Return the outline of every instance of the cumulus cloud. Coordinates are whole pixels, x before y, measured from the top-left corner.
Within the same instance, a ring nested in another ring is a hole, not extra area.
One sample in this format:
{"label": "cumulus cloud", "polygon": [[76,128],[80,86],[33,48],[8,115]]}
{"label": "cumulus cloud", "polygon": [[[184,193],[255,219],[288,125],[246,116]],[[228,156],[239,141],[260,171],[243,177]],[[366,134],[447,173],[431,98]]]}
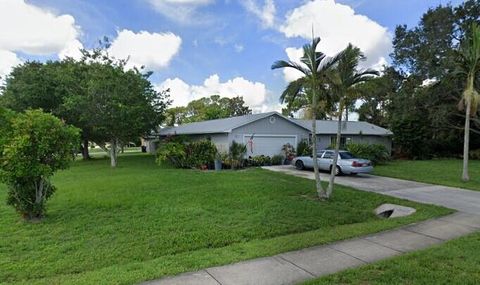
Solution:
{"label": "cumulus cloud", "polygon": [[81,50],[84,48],[82,43],[78,40],[74,40],[67,44],[63,50],[62,50],[58,53],[58,57],[61,59],[66,59],[64,58],[70,57],[77,60],[81,58],[82,54]]}
{"label": "cumulus cloud", "polygon": [[[288,38],[299,37],[306,39],[311,39],[313,25],[315,35],[321,37],[322,40],[319,45],[319,50],[329,55],[333,55],[343,49],[350,43],[358,47],[365,53],[367,60],[362,64],[366,67],[380,67],[387,62],[386,59],[392,48],[391,40],[391,36],[386,28],[365,16],[356,14],[354,10],[349,6],[337,3],[333,0],[314,0],[306,3],[294,9],[288,13],[285,22],[281,25],[280,30]],[[285,50],[290,59],[300,58],[298,54],[302,51],[293,47]]]}
{"label": "cumulus cloud", "polygon": [[0,50],[0,83],[2,83],[5,77],[5,76],[9,74],[11,70],[11,68],[21,63],[22,62],[20,58],[18,58],[16,54],[12,52],[4,50]]}
{"label": "cumulus cloud", "polygon": [[22,62],[16,53],[21,52],[28,55],[47,55],[58,54],[61,58],[68,55],[73,56],[78,55],[79,51],[78,49],[83,47],[78,39],[81,34],[81,30],[75,23],[75,19],[70,15],[56,15],[47,10],[28,4],[23,0],[0,0],[0,35],[0,76],[4,76],[10,73],[12,67]]}
{"label": "cumulus cloud", "polygon": [[197,9],[202,6],[208,5],[214,2],[214,0],[147,0],[156,11],[169,19],[178,23],[187,25],[190,24],[195,24],[202,23],[209,20],[205,17],[198,16]]}
{"label": "cumulus cloud", "polygon": [[202,85],[190,85],[179,78],[168,79],[156,86],[157,90],[164,90],[169,88],[173,106],[186,106],[190,101],[216,94],[230,98],[238,96],[242,96],[246,104],[255,110],[261,111],[269,108],[266,104],[267,97],[269,92],[263,83],[250,81],[242,77],[237,77],[221,83],[219,75],[213,74],[204,81]]}
{"label": "cumulus cloud", "polygon": [[37,55],[44,55],[55,54],[65,49],[68,45],[77,40],[80,34],[80,29],[75,23],[75,19],[70,15],[62,15],[58,16],[53,14],[48,11],[26,3],[24,0],[2,0],[0,3],[0,33],[0,49],[17,52],[18,51],[28,54]]}
{"label": "cumulus cloud", "polygon": [[263,6],[257,3],[256,0],[243,0],[239,2],[245,7],[245,9],[249,12],[253,14],[258,17],[261,21],[264,27],[273,27],[275,20],[276,8],[273,0],[265,0]]}
{"label": "cumulus cloud", "polygon": [[120,59],[124,59],[129,58],[128,67],[136,66],[137,67],[145,66],[146,70],[158,70],[166,67],[174,56],[179,52],[182,41],[180,37],[172,33],[150,33],[146,31],[135,33],[129,30],[123,30],[118,33],[118,37],[114,39],[108,51],[113,56]]}

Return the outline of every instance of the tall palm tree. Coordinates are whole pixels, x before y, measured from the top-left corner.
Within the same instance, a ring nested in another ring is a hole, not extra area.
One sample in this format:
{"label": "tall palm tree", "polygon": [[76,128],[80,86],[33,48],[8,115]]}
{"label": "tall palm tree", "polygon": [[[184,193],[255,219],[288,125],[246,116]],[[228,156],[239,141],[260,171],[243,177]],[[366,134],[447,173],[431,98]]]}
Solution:
{"label": "tall palm tree", "polygon": [[459,50],[459,59],[457,62],[457,72],[465,76],[467,80],[465,89],[459,107],[465,110],[464,148],[463,159],[463,164],[462,181],[469,181],[469,173],[468,169],[469,153],[470,129],[470,121],[477,111],[478,106],[480,103],[480,96],[478,92],[475,88],[475,80],[480,74],[480,29],[476,23],[473,22],[470,33],[462,43]]}
{"label": "tall palm tree", "polygon": [[[312,119],[314,118],[311,104],[312,100],[312,95],[309,91],[308,85],[305,77],[302,77],[289,83],[285,90],[282,93],[280,97],[280,103],[287,103],[287,109],[288,113],[297,111],[302,109],[304,119]],[[328,97],[329,94],[325,88],[320,88],[316,97],[320,99],[317,102],[317,107],[315,111],[315,115],[316,119],[322,120],[327,118],[329,113],[332,108],[330,101]]]}
{"label": "tall palm tree", "polygon": [[327,70],[331,69],[334,64],[339,60],[340,54],[333,57],[328,57],[321,52],[317,51],[317,47],[320,41],[319,37],[313,37],[311,44],[305,44],[303,47],[303,55],[300,60],[300,63],[281,60],[274,63],[271,68],[273,69],[286,68],[291,68],[301,72],[304,75],[299,79],[290,83],[282,95],[284,99],[288,96],[291,101],[295,100],[298,96],[307,94],[306,98],[310,98],[310,105],[312,113],[312,154],[317,192],[320,199],[328,199],[327,193],[321,184],[319,172],[317,157],[316,130],[316,114],[318,107],[318,96],[324,87],[324,83],[323,79]]}
{"label": "tall palm tree", "polygon": [[359,63],[366,59],[360,49],[350,44],[349,44],[346,49],[342,52],[337,64],[334,69],[327,74],[328,79],[331,88],[336,98],[338,106],[337,111],[338,123],[335,147],[335,153],[331,169],[329,182],[326,193],[328,198],[332,195],[335,177],[339,172],[337,165],[338,160],[341,137],[343,112],[345,109],[347,104],[356,100],[359,97],[354,87],[363,82],[370,80],[374,76],[379,75],[379,72],[371,69],[359,70]]}

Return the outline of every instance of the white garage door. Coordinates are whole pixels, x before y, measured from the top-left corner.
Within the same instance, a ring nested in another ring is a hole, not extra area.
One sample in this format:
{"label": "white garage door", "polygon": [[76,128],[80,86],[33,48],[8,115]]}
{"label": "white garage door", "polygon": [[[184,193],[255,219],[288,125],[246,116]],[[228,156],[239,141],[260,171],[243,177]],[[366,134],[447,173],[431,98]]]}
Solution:
{"label": "white garage door", "polygon": [[290,143],[295,149],[297,144],[297,139],[295,135],[259,135],[255,134],[251,140],[251,135],[244,135],[244,142],[247,147],[247,152],[246,156],[255,156],[260,155],[271,156],[275,155],[282,154],[282,148],[285,144]]}

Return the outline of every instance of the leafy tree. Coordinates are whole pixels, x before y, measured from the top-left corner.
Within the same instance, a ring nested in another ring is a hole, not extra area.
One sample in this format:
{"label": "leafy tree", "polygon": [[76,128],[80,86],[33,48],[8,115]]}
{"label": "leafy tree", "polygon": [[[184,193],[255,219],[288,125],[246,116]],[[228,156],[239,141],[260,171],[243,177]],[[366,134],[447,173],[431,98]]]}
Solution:
{"label": "leafy tree", "polygon": [[464,147],[463,158],[463,164],[462,181],[469,181],[468,165],[470,138],[470,123],[471,117],[476,115],[477,110],[480,103],[480,95],[476,89],[475,82],[480,75],[480,29],[475,22],[471,27],[470,35],[463,41],[458,53],[459,55],[458,68],[458,72],[466,77],[466,83],[462,98],[460,105],[465,111]]}
{"label": "leafy tree", "polygon": [[332,66],[338,62],[340,55],[330,58],[321,52],[316,51],[321,38],[313,38],[311,44],[307,44],[303,46],[303,55],[300,59],[301,63],[281,60],[276,62],[272,65],[272,69],[287,68],[291,68],[299,71],[304,75],[299,79],[292,82],[288,85],[282,96],[292,102],[299,98],[308,98],[310,110],[312,111],[312,153],[317,193],[320,199],[327,199],[330,197],[321,184],[318,166],[317,155],[316,132],[316,116],[318,108],[320,107],[319,102],[329,102],[326,100],[319,100],[319,95],[325,94],[325,79],[326,73]]}
{"label": "leafy tree", "polygon": [[[108,143],[116,150],[121,146],[135,140],[160,124],[164,118],[164,113],[168,102],[168,90],[161,92],[156,92],[148,79],[151,73],[142,74],[138,69],[127,71],[125,67],[127,60],[117,60],[111,57],[102,49],[95,49],[91,51],[83,51],[83,58],[79,61],[68,59],[60,61],[49,61],[43,64],[38,62],[28,62],[15,68],[7,78],[1,102],[4,106],[17,111],[40,108],[81,129],[83,145],[82,152],[84,159],[88,158],[88,150],[89,140],[96,143],[111,153],[106,147]],[[116,151],[112,159],[112,165],[116,165]],[[112,132],[116,133],[116,139],[112,139]]]}
{"label": "leafy tree", "polygon": [[45,213],[45,203],[56,190],[50,180],[57,170],[67,168],[74,157],[74,153],[79,139],[79,130],[74,127],[68,126],[59,119],[40,110],[29,110],[24,113],[12,114],[1,110],[0,121],[2,121],[0,136],[0,181],[6,184],[8,188],[7,204],[11,205],[26,219],[41,219]]}
{"label": "leafy tree", "polygon": [[125,66],[126,61],[116,60],[104,54],[90,54],[88,81],[86,87],[86,96],[74,102],[85,103],[85,109],[82,116],[92,128],[94,135],[93,141],[108,152],[111,159],[111,166],[116,167],[118,154],[121,145],[130,142],[156,128],[164,119],[164,113],[169,103],[167,92],[157,92],[148,79],[151,73],[143,74],[138,69],[126,70]]}
{"label": "leafy tree", "polygon": [[327,192],[327,197],[331,196],[333,190],[335,177],[338,172],[337,164],[338,160],[341,136],[343,112],[348,105],[355,101],[359,97],[355,87],[360,84],[369,80],[374,76],[380,74],[376,71],[371,69],[359,70],[359,66],[360,61],[365,60],[365,57],[359,48],[349,44],[345,50],[341,54],[337,63],[331,72],[327,73],[329,79],[328,81],[335,96],[338,107],[337,117],[338,119],[336,139],[335,151]]}
{"label": "leafy tree", "polygon": [[[473,22],[480,22],[480,2],[476,0],[468,0],[457,6],[442,5],[428,10],[422,17],[418,25],[414,27],[398,26],[396,30],[392,55],[393,66],[384,71],[383,75],[358,87],[361,94],[362,104],[358,110],[361,119],[389,128],[393,131],[395,151],[397,155],[412,158],[423,158],[438,155],[456,155],[462,152],[463,144],[460,138],[464,133],[464,129],[466,117],[464,112],[458,110],[457,105],[462,98],[465,85],[465,75],[453,71],[457,68],[459,44],[465,41],[467,32]],[[470,145],[473,149],[480,148],[480,124],[472,113]]]}
{"label": "leafy tree", "polygon": [[84,104],[74,98],[84,98],[86,89],[85,86],[87,79],[88,66],[81,62],[77,62],[71,59],[59,61],[47,61],[46,63],[34,62],[27,62],[14,68],[10,75],[6,79],[6,83],[2,98],[2,105],[13,110],[20,112],[29,109],[41,109],[63,119],[69,124],[74,125],[82,130],[82,137],[83,145],[82,152],[84,159],[88,159],[88,142],[91,136],[92,129],[82,117],[82,113],[85,109]]}
{"label": "leafy tree", "polygon": [[209,97],[205,97],[189,102],[187,106],[171,108],[167,110],[167,125],[172,126],[178,124],[225,118],[244,115],[251,114],[252,110],[246,105],[242,97],[237,96],[232,98],[224,97],[220,97],[220,95],[213,95]]}

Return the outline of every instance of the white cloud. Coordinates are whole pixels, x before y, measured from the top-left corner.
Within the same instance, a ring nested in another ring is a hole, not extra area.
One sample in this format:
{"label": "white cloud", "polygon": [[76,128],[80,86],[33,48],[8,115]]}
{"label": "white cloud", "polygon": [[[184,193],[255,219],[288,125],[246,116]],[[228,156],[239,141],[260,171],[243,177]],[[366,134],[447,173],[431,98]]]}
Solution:
{"label": "white cloud", "polygon": [[[303,55],[303,50],[301,49],[293,48],[289,47],[291,48],[286,48],[285,51],[287,55],[289,60],[298,63],[300,63],[300,59]],[[284,68],[283,70],[285,81],[290,82],[295,80],[303,76],[303,75],[304,74],[299,71],[292,68]]]}
{"label": "white cloud", "polygon": [[58,56],[60,59],[64,59],[68,57],[70,57],[79,60],[82,56],[81,48],[82,49],[84,49],[83,45],[80,41],[76,40],[74,40],[67,44],[64,49],[59,52]]}
{"label": "white cloud", "polygon": [[243,51],[244,50],[244,46],[240,44],[234,44],[234,48],[237,53],[239,53]]}
{"label": "white cloud", "polygon": [[[313,25],[315,36],[321,37],[321,41],[319,45],[319,50],[329,55],[333,55],[343,49],[350,43],[360,48],[365,53],[367,60],[361,65],[371,67],[379,67],[387,62],[386,59],[392,48],[391,36],[386,28],[365,16],[356,14],[354,10],[349,6],[337,3],[333,0],[313,0],[289,12],[284,23],[279,29],[288,37],[301,37],[307,39],[311,39]],[[291,48],[288,56],[299,53]]]}
{"label": "white cloud", "polygon": [[201,23],[209,21],[208,18],[199,16],[196,10],[201,6],[209,5],[216,0],[147,0],[157,12],[161,14],[171,20],[181,24],[188,25]]}
{"label": "white cloud", "polygon": [[129,30],[123,30],[118,33],[118,37],[114,39],[108,51],[113,56],[120,59],[124,59],[129,58],[127,67],[137,66],[138,67],[144,66],[148,70],[158,70],[166,67],[174,56],[179,52],[182,40],[180,37],[172,33],[150,33],[146,31],[135,33]]}
{"label": "white cloud", "polygon": [[19,59],[15,53],[8,51],[4,50],[0,50],[0,83],[2,83],[5,77],[5,76],[9,74],[11,70],[11,68],[23,62]]}
{"label": "white cloud", "polygon": [[244,6],[246,10],[258,17],[261,21],[263,26],[266,27],[271,27],[274,25],[275,21],[276,8],[273,0],[265,0],[264,3],[263,7],[260,6],[256,1],[257,0],[241,0],[240,3]]}
{"label": "white cloud", "polygon": [[259,111],[269,108],[266,103],[269,92],[263,83],[250,81],[242,77],[237,77],[224,82],[220,82],[220,78],[217,74],[213,74],[204,81],[202,85],[190,85],[178,78],[168,79],[156,86],[157,90],[163,90],[170,88],[171,99],[173,100],[172,106],[186,106],[190,101],[216,94],[230,98],[238,96],[242,96],[246,104],[253,109]]}
{"label": "white cloud", "polygon": [[46,55],[58,53],[64,49],[72,42],[77,40],[80,34],[80,28],[75,25],[75,19],[70,15],[62,15],[58,16],[48,11],[26,3],[24,0],[0,0],[0,35],[0,49],[16,52],[20,51],[27,54],[38,55]]}

